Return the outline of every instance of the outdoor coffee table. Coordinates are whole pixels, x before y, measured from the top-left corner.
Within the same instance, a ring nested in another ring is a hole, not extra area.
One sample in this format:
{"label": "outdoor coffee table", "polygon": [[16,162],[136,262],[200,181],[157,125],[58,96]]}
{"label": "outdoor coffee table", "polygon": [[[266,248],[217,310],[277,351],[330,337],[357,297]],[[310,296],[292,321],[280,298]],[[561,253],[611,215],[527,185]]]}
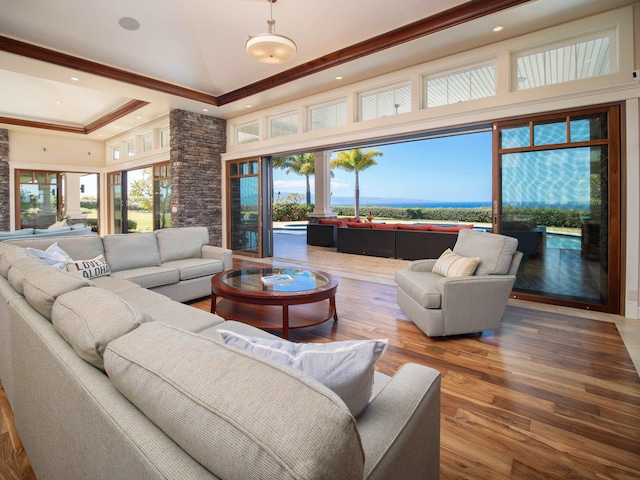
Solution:
{"label": "outdoor coffee table", "polygon": [[[240,321],[265,330],[282,330],[282,338],[289,339],[289,329],[307,327],[323,323],[333,317],[334,321],[338,321],[335,303],[335,298],[338,282],[326,273],[306,269],[288,268],[259,267],[236,270],[227,270],[212,277],[211,311],[229,320]],[[318,303],[328,299],[329,303]]]}

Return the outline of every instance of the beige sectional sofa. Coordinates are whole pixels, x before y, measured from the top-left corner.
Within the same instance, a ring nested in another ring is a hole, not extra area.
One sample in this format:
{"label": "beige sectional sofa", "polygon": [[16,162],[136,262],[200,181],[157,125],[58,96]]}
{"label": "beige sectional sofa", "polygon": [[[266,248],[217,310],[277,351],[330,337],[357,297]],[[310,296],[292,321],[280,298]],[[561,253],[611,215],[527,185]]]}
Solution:
{"label": "beige sectional sofa", "polygon": [[[181,298],[197,284],[198,259],[218,259],[226,267],[228,251],[202,246],[197,257],[197,230],[156,232],[158,251],[152,255],[138,255],[152,244],[147,234],[73,240],[78,243],[57,242],[75,259],[91,259],[102,251],[114,273],[92,279],[55,268],[27,255],[23,246],[0,243],[0,377],[14,413],[16,427],[38,480],[111,479],[213,479],[218,478],[339,479],[436,479],[439,471],[440,374],[434,369],[408,363],[391,378],[376,371],[369,406],[355,419],[342,399],[321,383],[291,367],[281,366],[260,357],[225,345],[221,331],[267,339],[277,337],[241,323],[230,321],[175,301],[157,290]],[[179,281],[161,285],[159,279],[176,279],[164,270],[178,269]]]}

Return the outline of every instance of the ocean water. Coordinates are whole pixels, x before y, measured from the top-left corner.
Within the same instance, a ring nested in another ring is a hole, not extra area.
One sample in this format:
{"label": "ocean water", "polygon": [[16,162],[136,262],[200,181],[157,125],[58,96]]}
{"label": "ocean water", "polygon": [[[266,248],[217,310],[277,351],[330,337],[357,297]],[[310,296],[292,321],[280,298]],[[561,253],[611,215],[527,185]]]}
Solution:
{"label": "ocean water", "polygon": [[[382,207],[405,208],[466,208],[491,207],[491,201],[483,202],[413,202],[415,203],[408,202],[380,202],[370,203],[361,201],[360,206],[361,210],[368,207]],[[350,203],[332,203],[333,207],[345,206],[348,207],[354,207],[353,201]]]}

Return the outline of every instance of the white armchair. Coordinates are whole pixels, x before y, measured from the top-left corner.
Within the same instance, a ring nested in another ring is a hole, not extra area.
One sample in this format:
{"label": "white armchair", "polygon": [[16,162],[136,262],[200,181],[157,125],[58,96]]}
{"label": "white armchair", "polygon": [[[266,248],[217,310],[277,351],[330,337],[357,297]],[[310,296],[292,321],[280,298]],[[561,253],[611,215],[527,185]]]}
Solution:
{"label": "white armchair", "polygon": [[395,276],[397,287],[397,303],[410,319],[428,336],[445,336],[479,332],[498,328],[500,324],[509,296],[515,282],[517,271],[523,254],[517,251],[518,240],[512,237],[464,229],[460,233],[452,252],[463,257],[479,257],[478,265],[473,275],[460,277],[447,277],[432,271],[437,259],[418,260],[410,263],[407,269],[397,270]]}

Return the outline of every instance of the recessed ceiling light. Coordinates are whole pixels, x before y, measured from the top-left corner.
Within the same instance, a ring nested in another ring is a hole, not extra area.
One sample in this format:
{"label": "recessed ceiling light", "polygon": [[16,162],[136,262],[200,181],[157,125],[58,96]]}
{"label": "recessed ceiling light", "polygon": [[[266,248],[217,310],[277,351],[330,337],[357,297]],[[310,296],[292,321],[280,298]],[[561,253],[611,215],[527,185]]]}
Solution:
{"label": "recessed ceiling light", "polygon": [[337,76],[336,75],[335,80],[341,80],[344,78],[341,76]]}
{"label": "recessed ceiling light", "polygon": [[204,112],[208,112],[208,109],[205,108],[201,110]]}
{"label": "recessed ceiling light", "polygon": [[80,79],[78,77],[72,76],[74,77],[70,77],[70,80],[75,81],[79,81]]}
{"label": "recessed ceiling light", "polygon": [[245,105],[246,108],[252,108],[252,105],[250,104]]}
{"label": "recessed ceiling light", "polygon": [[56,105],[57,104],[61,104],[62,102],[59,100],[55,100]]}
{"label": "recessed ceiling light", "polygon": [[121,27],[126,30],[133,31],[134,31],[140,28],[140,23],[135,19],[131,17],[121,17],[118,22]]}
{"label": "recessed ceiling light", "polygon": [[139,120],[143,118],[141,116],[137,116],[137,117],[135,118]]}
{"label": "recessed ceiling light", "polygon": [[504,27],[501,25],[496,25],[498,26],[493,27],[492,31],[494,32],[498,32],[501,31]]}

